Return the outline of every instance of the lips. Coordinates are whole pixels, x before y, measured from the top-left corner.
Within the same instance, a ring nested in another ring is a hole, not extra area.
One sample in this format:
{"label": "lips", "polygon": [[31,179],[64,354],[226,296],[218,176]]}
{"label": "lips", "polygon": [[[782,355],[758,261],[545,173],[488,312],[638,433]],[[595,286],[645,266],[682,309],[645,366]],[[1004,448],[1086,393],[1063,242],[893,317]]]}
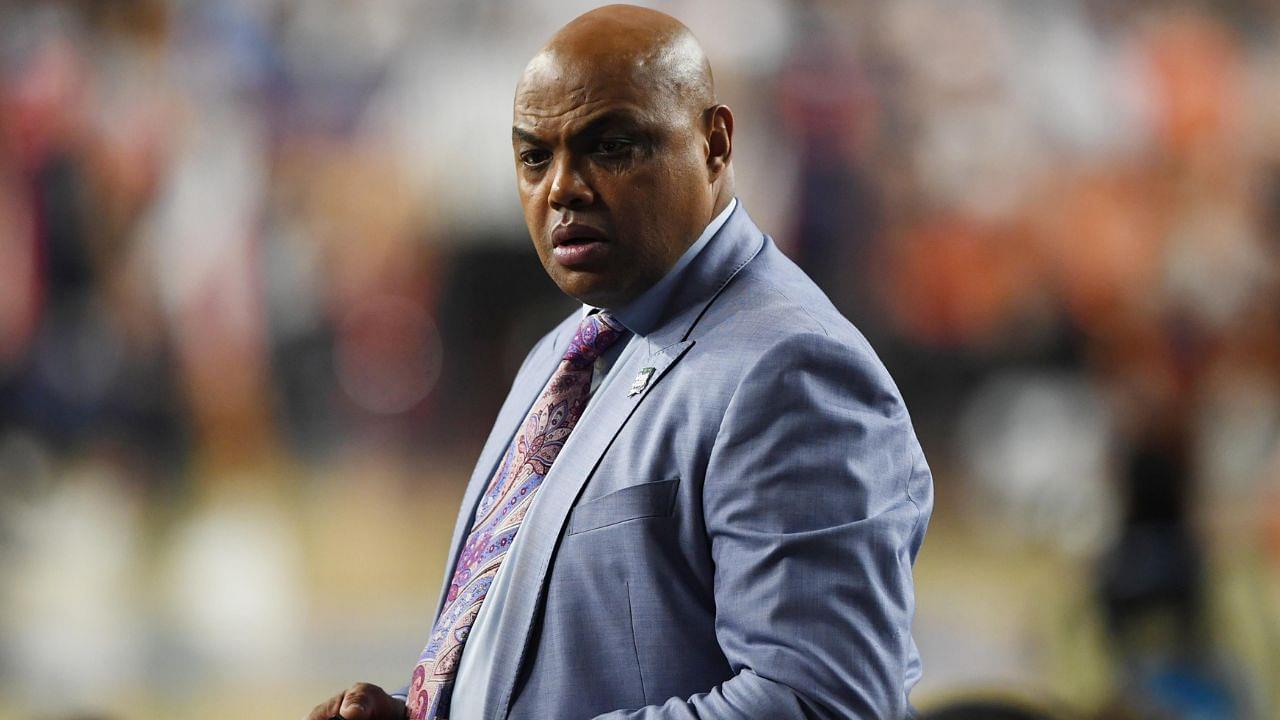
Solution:
{"label": "lips", "polygon": [[564,245],[585,243],[595,241],[608,241],[603,231],[591,226],[579,223],[557,225],[551,233],[552,247],[558,247]]}
{"label": "lips", "polygon": [[609,252],[610,246],[605,233],[600,229],[580,223],[556,225],[551,234],[552,246],[552,255],[557,263],[569,269],[587,269],[601,262]]}

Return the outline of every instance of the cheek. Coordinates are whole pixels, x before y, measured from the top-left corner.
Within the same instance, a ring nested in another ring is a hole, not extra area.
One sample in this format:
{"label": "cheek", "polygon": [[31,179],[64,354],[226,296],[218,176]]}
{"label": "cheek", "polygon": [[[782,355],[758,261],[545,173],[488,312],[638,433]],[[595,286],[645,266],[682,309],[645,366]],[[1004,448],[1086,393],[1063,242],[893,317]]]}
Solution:
{"label": "cheek", "polygon": [[539,200],[538,186],[525,183],[521,183],[518,189],[523,214],[530,236],[540,253],[542,252],[541,241],[544,235],[543,231],[547,215],[547,209],[545,203]]}
{"label": "cheek", "polygon": [[658,237],[667,234],[661,230],[670,226],[679,218],[689,217],[688,206],[696,201],[692,196],[696,190],[687,176],[670,168],[657,168],[637,176],[628,184],[626,206],[631,221],[648,230],[647,235]]}
{"label": "cheek", "polygon": [[644,221],[663,208],[663,188],[667,186],[668,179],[662,170],[648,168],[627,173],[603,175],[594,181],[597,192],[613,215],[620,221]]}
{"label": "cheek", "polygon": [[527,217],[538,204],[540,193],[540,184],[518,177],[516,186],[519,199]]}

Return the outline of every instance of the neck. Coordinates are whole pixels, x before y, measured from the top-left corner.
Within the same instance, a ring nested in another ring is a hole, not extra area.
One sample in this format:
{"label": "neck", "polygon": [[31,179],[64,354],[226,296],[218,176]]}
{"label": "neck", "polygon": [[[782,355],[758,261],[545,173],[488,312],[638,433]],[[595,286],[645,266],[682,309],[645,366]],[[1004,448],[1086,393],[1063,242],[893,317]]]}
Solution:
{"label": "neck", "polygon": [[710,215],[707,219],[708,223],[722,212],[731,202],[735,196],[732,169],[728,168],[720,179],[716,184],[714,189],[715,197],[713,204],[713,208]]}

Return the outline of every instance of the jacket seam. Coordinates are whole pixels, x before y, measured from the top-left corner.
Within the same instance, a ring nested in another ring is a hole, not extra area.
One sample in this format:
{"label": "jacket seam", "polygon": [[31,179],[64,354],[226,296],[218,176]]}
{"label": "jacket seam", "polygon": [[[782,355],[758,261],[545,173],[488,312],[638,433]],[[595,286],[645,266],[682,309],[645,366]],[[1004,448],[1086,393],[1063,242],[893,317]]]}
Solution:
{"label": "jacket seam", "polygon": [[[913,525],[912,538],[918,533],[921,520],[924,514],[920,504],[912,493],[911,487],[914,480],[917,475],[920,463],[917,461],[913,461],[905,486],[905,493],[915,510],[916,517]],[[921,452],[921,458],[924,456]]]}
{"label": "jacket seam", "polygon": [[645,704],[649,704],[649,697],[645,688],[643,673],[638,650],[638,641],[636,635],[636,630],[629,585],[629,581],[625,581],[624,584],[626,593],[628,610],[628,618],[633,644],[633,654],[635,658],[638,678],[639,678],[643,701]]}

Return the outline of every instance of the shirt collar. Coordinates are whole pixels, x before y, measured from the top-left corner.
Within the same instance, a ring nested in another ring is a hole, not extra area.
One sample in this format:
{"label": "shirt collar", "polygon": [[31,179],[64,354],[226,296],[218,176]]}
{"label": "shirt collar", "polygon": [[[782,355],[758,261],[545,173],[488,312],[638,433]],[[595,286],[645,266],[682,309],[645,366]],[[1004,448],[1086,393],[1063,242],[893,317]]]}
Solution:
{"label": "shirt collar", "polygon": [[[613,317],[634,334],[643,336],[652,330],[673,291],[677,286],[682,274],[723,226],[739,203],[736,196],[706,227],[698,238],[681,256],[663,278],[628,304],[612,311]],[[598,308],[584,304],[582,312],[585,316]]]}

